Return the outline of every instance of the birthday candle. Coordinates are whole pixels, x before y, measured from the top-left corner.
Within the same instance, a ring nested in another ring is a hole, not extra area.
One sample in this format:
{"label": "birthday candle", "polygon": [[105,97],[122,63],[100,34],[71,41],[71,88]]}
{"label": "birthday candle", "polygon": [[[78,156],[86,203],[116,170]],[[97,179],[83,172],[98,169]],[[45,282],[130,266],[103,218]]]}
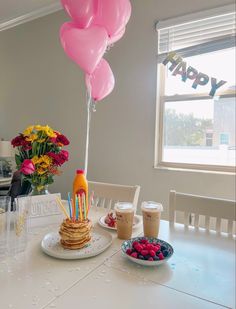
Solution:
{"label": "birthday candle", "polygon": [[79,208],[78,203],[78,197],[76,194],[75,198],[76,202],[76,220],[78,220],[78,206]]}
{"label": "birthday candle", "polygon": [[81,197],[79,194],[78,198],[80,211],[80,220],[83,221],[82,207],[82,204]]}
{"label": "birthday candle", "polygon": [[68,201],[69,209],[70,219],[72,219],[72,214],[71,205],[71,201],[70,192],[68,192]]}
{"label": "birthday candle", "polygon": [[82,196],[83,200],[84,212],[84,218],[85,220],[87,216],[86,207],[87,209],[86,205],[86,202],[85,195],[83,192]]}

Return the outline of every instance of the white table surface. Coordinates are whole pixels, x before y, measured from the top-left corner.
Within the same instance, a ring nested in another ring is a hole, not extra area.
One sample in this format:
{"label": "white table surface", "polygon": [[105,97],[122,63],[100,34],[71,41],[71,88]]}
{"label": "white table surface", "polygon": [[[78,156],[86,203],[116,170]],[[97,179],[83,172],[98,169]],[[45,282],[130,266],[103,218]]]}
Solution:
{"label": "white table surface", "polygon": [[[38,308],[56,308],[60,309],[73,308],[122,308],[126,309],[157,308],[222,308],[226,307],[235,308],[235,277],[235,240],[231,237],[206,232],[202,230],[186,229],[183,225],[177,224],[170,226],[168,222],[162,220],[159,237],[171,243],[175,251],[173,257],[165,264],[158,267],[148,268],[137,265],[122,256],[120,249],[122,241],[116,238],[116,232],[111,232],[113,236],[113,244],[99,256],[84,260],[67,261],[54,259],[44,254],[40,248],[40,241],[46,233],[59,228],[55,225],[35,229],[34,234],[30,236],[30,240],[26,251],[12,258],[8,258],[0,262],[0,309],[15,308],[19,309]],[[94,223],[104,213],[105,209],[91,210],[91,217]],[[133,237],[142,233],[142,226],[133,231]]]}

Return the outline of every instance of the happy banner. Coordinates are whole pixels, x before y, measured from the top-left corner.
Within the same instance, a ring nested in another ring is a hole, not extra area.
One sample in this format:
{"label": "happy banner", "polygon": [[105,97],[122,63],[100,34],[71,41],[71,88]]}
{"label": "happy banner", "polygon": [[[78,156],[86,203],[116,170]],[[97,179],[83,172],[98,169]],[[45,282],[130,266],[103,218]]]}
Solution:
{"label": "happy banner", "polygon": [[166,65],[171,62],[169,69],[172,73],[173,76],[179,75],[182,77],[182,81],[186,83],[187,79],[194,81],[193,82],[191,87],[195,89],[199,86],[204,86],[208,84],[210,81],[211,85],[211,89],[209,93],[210,97],[214,97],[216,90],[223,86],[223,85],[227,82],[223,80],[217,81],[217,79],[213,77],[209,77],[208,75],[201,72],[200,72],[196,69],[191,66],[187,66],[187,63],[179,56],[174,52],[170,52],[167,56],[162,63]]}

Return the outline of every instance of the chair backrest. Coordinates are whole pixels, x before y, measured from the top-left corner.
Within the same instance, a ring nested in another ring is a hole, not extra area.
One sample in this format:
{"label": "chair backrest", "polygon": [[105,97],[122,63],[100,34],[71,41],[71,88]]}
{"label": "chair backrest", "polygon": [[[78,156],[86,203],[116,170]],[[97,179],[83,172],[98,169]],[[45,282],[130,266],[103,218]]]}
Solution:
{"label": "chair backrest", "polygon": [[[184,213],[184,225],[190,225],[189,218],[193,214],[194,221],[193,225],[198,228],[199,224],[199,217],[201,216],[205,218],[203,227],[208,230],[211,229],[221,232],[222,219],[227,221],[227,234],[233,234],[233,225],[236,219],[235,216],[235,210],[236,202],[232,200],[219,199],[208,197],[194,195],[182,193],[171,190],[169,197],[169,221],[174,222],[176,221],[176,210]],[[214,226],[210,225],[210,218],[216,218]]]}
{"label": "chair backrest", "polygon": [[102,183],[98,182],[88,181],[90,195],[93,190],[94,194],[94,203],[96,207],[103,207],[109,209],[113,209],[116,202],[128,202],[133,203],[136,209],[137,209],[137,205],[140,191],[140,186],[137,185],[133,186],[120,185],[116,184]]}

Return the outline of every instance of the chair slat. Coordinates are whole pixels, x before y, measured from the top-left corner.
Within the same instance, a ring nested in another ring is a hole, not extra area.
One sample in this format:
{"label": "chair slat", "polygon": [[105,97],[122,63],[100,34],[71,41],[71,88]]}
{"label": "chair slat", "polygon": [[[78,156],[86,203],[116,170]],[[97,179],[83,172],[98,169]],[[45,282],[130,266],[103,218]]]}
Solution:
{"label": "chair slat", "polygon": [[194,217],[194,225],[195,227],[199,227],[199,214],[195,214]]}
{"label": "chair slat", "polygon": [[105,203],[106,199],[105,198],[101,198],[100,201],[100,207],[105,208]]}
{"label": "chair slat", "polygon": [[185,212],[184,215],[184,223],[185,225],[189,225],[190,221],[190,213],[189,212]]}
{"label": "chair slat", "polygon": [[94,197],[94,205],[95,207],[99,207],[99,197]]}
{"label": "chair slat", "polygon": [[210,228],[210,217],[209,216],[205,216],[205,227],[208,231]]}
{"label": "chair slat", "polygon": [[107,202],[107,208],[110,210],[112,206],[112,199],[109,199]]}
{"label": "chair slat", "polygon": [[233,220],[228,220],[227,233],[231,235],[233,234]]}
{"label": "chair slat", "polygon": [[221,231],[221,218],[217,217],[216,222],[216,231],[219,232]]}

